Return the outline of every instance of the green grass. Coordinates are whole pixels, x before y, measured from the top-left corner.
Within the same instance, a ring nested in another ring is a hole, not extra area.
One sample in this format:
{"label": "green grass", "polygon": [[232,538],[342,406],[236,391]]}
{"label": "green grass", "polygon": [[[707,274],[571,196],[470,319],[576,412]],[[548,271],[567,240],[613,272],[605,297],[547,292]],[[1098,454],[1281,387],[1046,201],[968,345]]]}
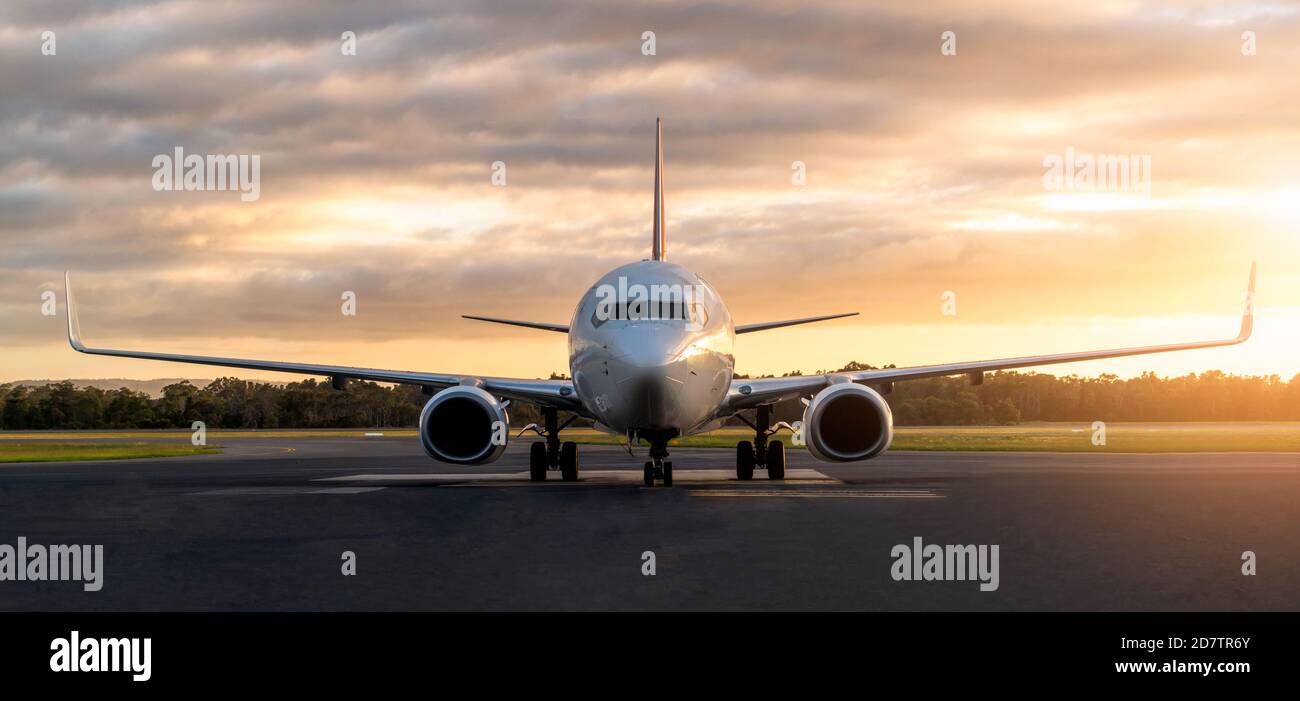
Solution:
{"label": "green grass", "polygon": [[27,462],[55,462],[187,456],[220,452],[220,446],[196,446],[185,444],[141,443],[86,444],[50,443],[0,443],[0,463]]}
{"label": "green grass", "polygon": [[[1032,423],[1008,427],[898,427],[891,450],[947,451],[1128,452],[1300,452],[1300,422],[1109,423],[1106,427],[1106,445],[1093,446],[1091,423]],[[752,440],[752,430],[729,427],[720,430],[673,441],[672,446],[733,448],[738,440]],[[590,444],[621,444],[623,438],[586,429],[569,429],[563,434],[567,439]],[[783,431],[773,437],[792,447],[789,432]]]}
{"label": "green grass", "polygon": [[1195,422],[1191,423],[1110,423],[1106,425],[1105,445],[1093,445],[1091,423],[1066,423],[1038,424],[1010,427],[919,427],[899,429],[893,445],[895,450],[917,450],[1103,452],[1165,453],[1176,452],[1300,452],[1300,422],[1238,423]]}

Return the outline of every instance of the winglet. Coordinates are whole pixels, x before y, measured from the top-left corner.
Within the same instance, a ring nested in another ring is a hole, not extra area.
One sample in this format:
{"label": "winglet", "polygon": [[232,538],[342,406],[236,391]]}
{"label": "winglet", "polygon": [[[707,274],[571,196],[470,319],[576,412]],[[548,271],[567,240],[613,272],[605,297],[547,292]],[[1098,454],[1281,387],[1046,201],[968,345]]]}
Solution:
{"label": "winglet", "polygon": [[1254,305],[1256,273],[1256,262],[1252,261],[1247,291],[1245,297],[1242,320],[1238,338],[1238,342],[1242,342],[1246,340],[1251,336],[1253,329]]}
{"label": "winglet", "polygon": [[70,276],[70,271],[65,271],[65,295],[67,311],[68,329],[68,338],[70,346],[75,350],[81,352],[85,352],[86,348],[81,339],[78,316],[76,311],[75,302]]}

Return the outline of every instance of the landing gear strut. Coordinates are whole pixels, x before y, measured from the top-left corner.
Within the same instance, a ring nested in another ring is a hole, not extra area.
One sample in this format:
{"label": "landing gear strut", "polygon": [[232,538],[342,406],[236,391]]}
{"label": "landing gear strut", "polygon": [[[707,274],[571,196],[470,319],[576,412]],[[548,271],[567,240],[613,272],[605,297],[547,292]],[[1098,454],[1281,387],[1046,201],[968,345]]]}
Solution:
{"label": "landing gear strut", "polygon": [[663,486],[671,487],[673,483],[673,470],[672,461],[666,460],[668,456],[667,443],[676,433],[651,436],[642,433],[642,437],[648,439],[650,443],[649,455],[651,460],[645,462],[643,469],[643,483],[645,487],[653,487],[656,479],[662,481]]}
{"label": "landing gear strut", "polygon": [[771,405],[759,405],[757,409],[755,422],[751,423],[740,414],[735,416],[755,431],[755,441],[741,441],[737,443],[736,475],[738,480],[746,481],[751,480],[755,469],[766,469],[770,480],[784,480],[785,470],[785,457],[784,444],[779,440],[768,441],[768,437],[776,433],[783,424],[773,428],[771,424]]}
{"label": "landing gear strut", "polygon": [[558,420],[558,410],[553,408],[543,408],[545,428],[540,430],[534,425],[525,428],[531,428],[543,437],[545,441],[534,441],[530,447],[529,478],[533,481],[545,481],[548,471],[560,470],[563,481],[577,481],[579,474],[579,465],[577,444],[573,442],[561,442],[559,436],[560,431],[572,423],[578,417],[574,415],[561,425]]}

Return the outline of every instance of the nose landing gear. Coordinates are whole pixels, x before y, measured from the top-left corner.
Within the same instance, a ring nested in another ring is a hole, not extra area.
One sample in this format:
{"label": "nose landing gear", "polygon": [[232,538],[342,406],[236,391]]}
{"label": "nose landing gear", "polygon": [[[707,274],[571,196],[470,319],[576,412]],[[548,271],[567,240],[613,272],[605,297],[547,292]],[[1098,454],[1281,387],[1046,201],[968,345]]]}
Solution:
{"label": "nose landing gear", "polygon": [[546,480],[548,471],[559,470],[563,481],[577,481],[579,474],[579,464],[577,446],[575,442],[560,442],[559,432],[577,419],[576,414],[560,425],[558,419],[558,410],[553,408],[543,408],[545,429],[540,429],[535,425],[526,426],[520,434],[530,429],[542,436],[545,441],[535,441],[530,447],[529,471],[531,480],[537,482]]}
{"label": "nose landing gear", "polygon": [[755,431],[755,441],[741,441],[737,443],[736,473],[738,480],[745,481],[752,480],[755,469],[766,469],[770,480],[783,480],[785,475],[785,454],[784,445],[780,440],[768,441],[768,437],[776,433],[784,424],[780,424],[774,429],[771,424],[771,405],[761,405],[757,407],[756,420],[753,424],[740,414],[735,416]]}
{"label": "nose landing gear", "polygon": [[671,487],[673,483],[673,469],[672,462],[666,459],[668,455],[667,445],[669,440],[677,435],[675,431],[649,435],[645,432],[641,432],[640,437],[648,440],[650,444],[649,456],[651,460],[645,462],[643,469],[643,483],[645,487],[653,487],[656,480],[660,480],[665,487]]}
{"label": "nose landing gear", "polygon": [[673,470],[671,461],[663,460],[656,460],[652,461],[645,461],[643,469],[643,483],[645,487],[653,487],[656,479],[661,480],[664,487],[671,487],[673,484]]}

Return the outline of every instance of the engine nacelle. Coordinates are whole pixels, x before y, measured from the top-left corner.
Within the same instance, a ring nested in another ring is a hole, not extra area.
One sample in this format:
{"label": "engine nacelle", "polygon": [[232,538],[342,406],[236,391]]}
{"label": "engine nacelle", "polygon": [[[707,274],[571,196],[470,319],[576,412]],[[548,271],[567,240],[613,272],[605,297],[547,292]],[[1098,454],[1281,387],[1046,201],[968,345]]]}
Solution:
{"label": "engine nacelle", "polygon": [[459,385],[439,391],[426,404],[420,415],[419,430],[422,446],[429,456],[440,461],[459,464],[485,464],[496,460],[504,453],[508,441],[509,421],[505,406],[489,393],[478,387]]}
{"label": "engine nacelle", "polygon": [[862,385],[846,382],[829,386],[818,393],[806,407],[803,420],[803,436],[810,453],[819,460],[830,462],[849,462],[869,459],[881,453],[890,445],[893,435],[892,413],[885,399],[877,391]]}

